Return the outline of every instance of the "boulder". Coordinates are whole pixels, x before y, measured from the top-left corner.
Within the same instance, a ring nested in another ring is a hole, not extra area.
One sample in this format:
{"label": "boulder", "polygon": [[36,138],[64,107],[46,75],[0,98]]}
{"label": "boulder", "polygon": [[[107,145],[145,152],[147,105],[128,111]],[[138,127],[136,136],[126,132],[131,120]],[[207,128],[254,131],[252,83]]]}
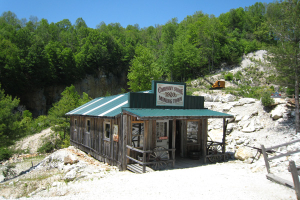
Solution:
{"label": "boulder", "polygon": [[235,122],[238,122],[242,120],[243,116],[239,115],[238,115],[236,116],[235,117]]}
{"label": "boulder", "polygon": [[240,105],[249,104],[255,103],[255,99],[253,98],[243,98],[239,100]]}
{"label": "boulder", "polygon": [[283,116],[286,111],[286,106],[282,104],[280,104],[276,106],[274,110],[271,111],[271,114],[270,114],[273,120],[276,120],[283,117]]}
{"label": "boulder", "polygon": [[235,96],[231,94],[228,94],[223,97],[222,98],[222,102],[228,103],[229,102],[235,102],[233,101],[237,98]]}
{"label": "boulder", "polygon": [[249,158],[253,157],[253,155],[250,149],[249,151],[249,148],[241,147],[236,151],[235,156],[235,158],[242,161],[247,160]]}
{"label": "boulder", "polygon": [[260,123],[256,118],[253,118],[250,123],[245,124],[243,127],[242,132],[249,133],[259,130],[263,128]]}
{"label": "boulder", "polygon": [[223,108],[223,112],[227,112],[231,110],[230,109],[233,107],[230,105],[228,105]]}
{"label": "boulder", "polygon": [[227,133],[231,133],[234,127],[234,125],[230,123],[230,124],[227,125]]}
{"label": "boulder", "polygon": [[213,102],[221,102],[222,100],[221,96],[217,95],[218,96],[213,97]]}
{"label": "boulder", "polygon": [[77,175],[76,169],[74,169],[70,171],[65,175],[64,180],[71,181],[75,179],[76,177],[76,173]]}
{"label": "boulder", "polygon": [[206,94],[204,96],[203,94],[205,102],[213,102],[213,98],[212,95]]}
{"label": "boulder", "polygon": [[66,155],[64,158],[64,163],[65,165],[70,164],[70,165],[74,164],[78,162],[78,160],[75,156],[71,155]]}

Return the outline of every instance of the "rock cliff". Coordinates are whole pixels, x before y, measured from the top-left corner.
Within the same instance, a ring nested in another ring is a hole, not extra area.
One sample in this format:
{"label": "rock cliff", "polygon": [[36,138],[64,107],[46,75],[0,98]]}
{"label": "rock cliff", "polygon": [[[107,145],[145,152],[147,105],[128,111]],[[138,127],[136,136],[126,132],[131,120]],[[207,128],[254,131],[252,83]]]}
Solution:
{"label": "rock cliff", "polygon": [[[103,96],[107,94],[112,95],[120,93],[122,88],[125,89],[127,88],[127,77],[125,71],[120,77],[116,77],[111,74],[106,75],[101,72],[97,74],[93,75],[88,75],[83,79],[73,84],[80,95],[84,92],[88,94],[92,98]],[[27,109],[31,111],[34,117],[41,115],[45,115],[53,103],[57,102],[61,98],[61,94],[65,88],[70,85],[53,85],[41,89],[37,89],[32,92],[27,93],[20,97],[22,106],[23,104]]]}

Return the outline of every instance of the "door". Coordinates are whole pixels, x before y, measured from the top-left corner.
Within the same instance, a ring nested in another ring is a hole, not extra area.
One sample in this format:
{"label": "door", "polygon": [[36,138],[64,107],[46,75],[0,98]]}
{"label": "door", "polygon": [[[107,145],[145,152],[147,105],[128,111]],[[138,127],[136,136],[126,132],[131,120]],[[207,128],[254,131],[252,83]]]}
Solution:
{"label": "door", "polygon": [[163,148],[169,149],[169,120],[157,120],[156,123],[156,146],[165,147]]}

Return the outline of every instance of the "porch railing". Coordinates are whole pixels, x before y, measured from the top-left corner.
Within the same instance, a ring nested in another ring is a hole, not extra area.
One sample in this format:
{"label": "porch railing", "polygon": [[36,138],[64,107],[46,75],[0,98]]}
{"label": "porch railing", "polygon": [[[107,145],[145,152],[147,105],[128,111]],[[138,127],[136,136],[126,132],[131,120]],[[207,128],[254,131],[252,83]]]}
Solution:
{"label": "porch railing", "polygon": [[167,151],[172,152],[172,159],[160,161],[149,161],[149,154],[153,153],[154,152],[158,152],[160,151],[146,150],[146,151],[138,149],[129,145],[126,145],[127,149],[141,153],[142,153],[142,161],[139,160],[132,157],[128,155],[126,155],[126,159],[127,158],[141,165],[142,165],[143,169],[143,173],[147,172],[146,171],[146,166],[148,165],[152,165],[160,163],[173,163],[173,168],[175,164],[175,150],[177,149],[169,149],[159,150],[162,151]]}

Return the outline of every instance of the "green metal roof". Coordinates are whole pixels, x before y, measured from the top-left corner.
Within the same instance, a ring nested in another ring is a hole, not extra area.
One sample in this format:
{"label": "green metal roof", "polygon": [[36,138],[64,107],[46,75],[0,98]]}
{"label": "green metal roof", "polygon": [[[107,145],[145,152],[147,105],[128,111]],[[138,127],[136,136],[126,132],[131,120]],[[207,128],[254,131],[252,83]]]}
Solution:
{"label": "green metal roof", "polygon": [[120,114],[125,111],[130,114],[143,118],[186,118],[190,117],[197,118],[204,118],[202,117],[211,118],[230,118],[234,116],[228,114],[214,111],[206,109],[201,109],[204,108],[204,98],[191,97],[190,100],[187,98],[185,108],[176,108],[172,107],[168,108],[162,107],[155,107],[155,100],[154,95],[151,90],[138,93],[129,93],[117,95],[106,97],[102,97],[96,98],[89,102],[65,114],[68,115],[75,115],[90,116],[107,117],[111,118],[116,116]]}
{"label": "green metal roof", "polygon": [[174,118],[178,118],[183,117],[181,118],[192,117],[197,117],[201,118],[205,117],[210,118],[232,118],[235,116],[228,114],[219,112],[206,109],[152,109],[132,108],[123,108],[123,111],[141,118],[141,119],[146,118]]}
{"label": "green metal roof", "polygon": [[81,115],[92,116],[109,117],[113,117],[121,113],[122,111],[122,107],[128,107],[128,93],[125,94],[117,95],[106,97],[102,97],[94,99],[91,101],[65,114],[68,115]]}

